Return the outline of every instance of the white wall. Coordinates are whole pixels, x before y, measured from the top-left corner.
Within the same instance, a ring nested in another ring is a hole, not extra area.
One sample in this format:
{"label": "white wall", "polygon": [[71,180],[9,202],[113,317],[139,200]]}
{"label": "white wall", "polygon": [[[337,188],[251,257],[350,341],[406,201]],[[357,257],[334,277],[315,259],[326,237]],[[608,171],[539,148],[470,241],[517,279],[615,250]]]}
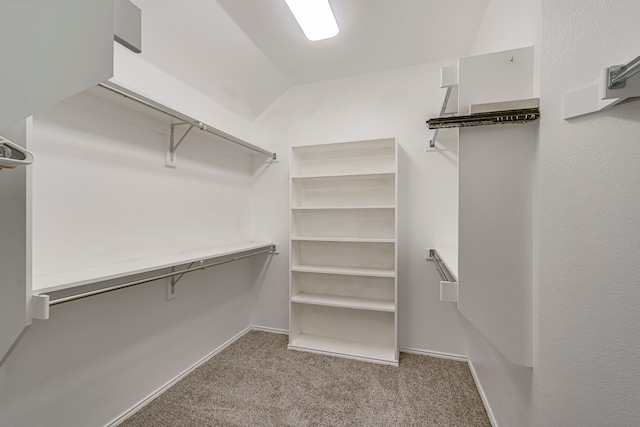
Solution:
{"label": "white wall", "polygon": [[398,137],[399,146],[399,341],[401,347],[455,354],[465,354],[466,337],[462,326],[463,322],[453,303],[439,302],[439,277],[433,264],[424,260],[425,249],[435,244],[455,246],[457,234],[455,214],[457,207],[456,156],[450,150],[425,152],[431,135],[425,123],[428,118],[437,115],[444,96],[444,90],[439,88],[440,67],[455,62],[450,61],[327,81],[291,88],[254,122],[253,135],[255,141],[278,150],[280,164],[256,175],[253,191],[254,213],[254,233],[257,237],[274,239],[281,244],[281,254],[269,270],[257,297],[253,324],[288,329],[288,297],[289,161],[290,146],[391,137]]}
{"label": "white wall", "polygon": [[640,251],[640,175],[637,168],[640,163],[640,105],[636,103],[570,120],[563,120],[563,94],[587,86],[600,77],[607,66],[625,63],[638,56],[640,3],[635,0],[614,1],[596,0],[544,0],[543,5],[542,93],[539,165],[540,189],[540,230],[539,265],[540,323],[539,368],[535,370],[539,384],[541,426],[637,426],[640,419],[640,332],[640,270],[638,266]]}
{"label": "white wall", "polygon": [[[170,127],[142,110],[127,110],[85,93],[37,114],[33,120],[33,183],[34,275],[73,270],[151,255],[250,240],[251,154],[230,144],[205,138],[195,129],[179,148],[177,169],[165,168],[165,151]],[[2,425],[29,426],[83,426],[108,424],[250,325],[254,283],[260,280],[259,272],[269,263],[267,255],[260,256],[185,275],[178,285],[177,298],[166,302],[166,280],[162,280],[52,307],[50,320],[35,321],[0,370],[0,415]],[[187,93],[198,117],[221,124],[225,130],[244,129],[233,114],[211,114],[212,101]],[[184,86],[167,78],[157,83],[156,99],[179,99],[176,90]]]}
{"label": "white wall", "polygon": [[[539,70],[540,64],[541,18],[541,0],[528,1],[524,0],[490,0],[485,12],[470,54],[477,55],[530,46],[535,46],[534,57],[535,69]],[[540,91],[540,73],[534,73],[534,93],[538,95]]]}

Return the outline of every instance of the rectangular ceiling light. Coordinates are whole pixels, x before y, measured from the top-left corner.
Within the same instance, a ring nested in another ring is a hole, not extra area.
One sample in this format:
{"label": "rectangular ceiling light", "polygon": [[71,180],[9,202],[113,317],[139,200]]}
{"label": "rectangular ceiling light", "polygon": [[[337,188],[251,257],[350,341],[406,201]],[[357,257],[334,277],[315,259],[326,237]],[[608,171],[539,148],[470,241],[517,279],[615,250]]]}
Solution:
{"label": "rectangular ceiling light", "polygon": [[333,37],[338,34],[339,29],[328,0],[284,0],[287,4],[307,38],[311,41],[317,41]]}

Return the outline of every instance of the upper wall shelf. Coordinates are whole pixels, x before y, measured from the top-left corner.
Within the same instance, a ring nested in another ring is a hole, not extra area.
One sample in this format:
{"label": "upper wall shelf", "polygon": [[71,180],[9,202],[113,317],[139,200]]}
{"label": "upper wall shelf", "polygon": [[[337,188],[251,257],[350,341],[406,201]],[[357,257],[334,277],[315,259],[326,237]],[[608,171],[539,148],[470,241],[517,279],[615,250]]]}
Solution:
{"label": "upper wall shelf", "polygon": [[[249,150],[275,160],[277,157],[276,153],[271,152],[243,140],[168,107],[109,81],[106,81],[97,85],[115,94],[122,96],[139,104],[161,113],[177,121],[171,124],[170,145],[167,155],[167,166],[171,167],[175,167],[175,155],[176,151],[190,131],[194,128],[211,134]],[[177,132],[184,132],[178,139]]]}

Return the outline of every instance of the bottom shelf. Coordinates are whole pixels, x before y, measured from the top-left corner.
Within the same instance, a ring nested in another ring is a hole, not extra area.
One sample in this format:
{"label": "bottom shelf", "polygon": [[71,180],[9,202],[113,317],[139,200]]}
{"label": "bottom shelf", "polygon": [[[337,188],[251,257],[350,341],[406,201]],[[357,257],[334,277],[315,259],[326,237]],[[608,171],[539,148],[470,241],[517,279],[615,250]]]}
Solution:
{"label": "bottom shelf", "polygon": [[338,338],[302,333],[293,339],[287,348],[292,349],[337,356],[397,366],[398,362],[396,351],[394,346],[390,345],[367,343]]}

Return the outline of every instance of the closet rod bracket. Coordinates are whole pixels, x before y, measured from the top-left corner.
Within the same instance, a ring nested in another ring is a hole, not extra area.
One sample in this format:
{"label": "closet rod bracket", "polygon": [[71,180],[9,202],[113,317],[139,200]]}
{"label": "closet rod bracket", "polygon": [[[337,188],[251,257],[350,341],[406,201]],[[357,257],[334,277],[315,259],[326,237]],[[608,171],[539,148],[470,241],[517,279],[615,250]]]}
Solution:
{"label": "closet rod bracket", "polygon": [[[171,124],[170,139],[170,143],[168,157],[167,161],[169,165],[175,165],[175,154],[178,148],[182,143],[191,130],[195,127],[197,127],[201,130],[206,130],[206,127],[203,123],[199,122],[196,124],[185,122],[177,123]],[[182,135],[176,142],[176,126],[188,126],[186,131]]]}

